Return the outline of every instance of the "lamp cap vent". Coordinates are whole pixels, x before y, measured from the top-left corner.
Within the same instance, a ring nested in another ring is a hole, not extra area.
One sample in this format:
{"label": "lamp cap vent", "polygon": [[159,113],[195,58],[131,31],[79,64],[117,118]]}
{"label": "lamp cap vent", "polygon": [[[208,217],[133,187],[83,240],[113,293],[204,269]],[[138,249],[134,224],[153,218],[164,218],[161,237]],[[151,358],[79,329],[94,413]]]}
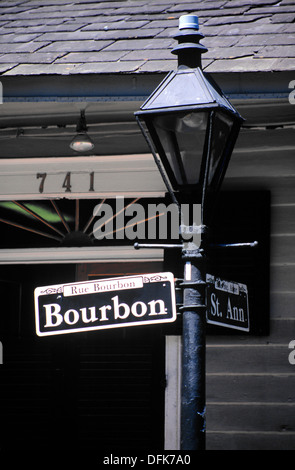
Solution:
{"label": "lamp cap vent", "polygon": [[194,15],[181,15],[179,19],[179,30],[186,29],[193,29],[198,30],[199,28],[198,16]]}

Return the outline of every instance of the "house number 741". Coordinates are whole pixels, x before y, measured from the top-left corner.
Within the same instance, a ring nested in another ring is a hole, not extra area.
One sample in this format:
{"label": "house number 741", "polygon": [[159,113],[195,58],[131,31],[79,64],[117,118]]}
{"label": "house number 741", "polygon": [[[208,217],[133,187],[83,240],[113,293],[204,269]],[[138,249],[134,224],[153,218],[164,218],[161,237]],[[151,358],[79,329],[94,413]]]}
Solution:
{"label": "house number 741", "polygon": [[[71,192],[72,190],[71,177],[71,172],[67,172],[65,175],[61,188],[65,188],[65,192]],[[47,177],[47,173],[45,172],[43,173],[37,173],[36,176],[37,179],[40,179],[39,189],[39,193],[43,193],[44,191],[45,181]],[[94,191],[94,171],[89,173],[89,187],[88,191]]]}

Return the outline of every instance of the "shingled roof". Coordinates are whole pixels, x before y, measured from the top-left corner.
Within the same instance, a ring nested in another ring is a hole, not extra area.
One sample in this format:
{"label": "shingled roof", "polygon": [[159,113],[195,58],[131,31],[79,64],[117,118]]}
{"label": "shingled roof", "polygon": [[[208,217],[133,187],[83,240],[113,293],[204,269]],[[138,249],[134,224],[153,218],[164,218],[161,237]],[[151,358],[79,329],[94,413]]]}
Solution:
{"label": "shingled roof", "polygon": [[57,74],[66,75],[90,73],[146,73],[167,72],[176,66],[176,58],[171,54],[171,50],[176,43],[173,38],[178,26],[178,20],[181,15],[191,13],[199,16],[200,30],[205,36],[202,42],[209,50],[203,57],[203,67],[208,72],[277,71],[295,70],[295,0],[202,0],[191,2],[184,0],[121,0],[117,1],[71,0],[7,0],[0,3],[0,74],[9,76],[26,75]]}

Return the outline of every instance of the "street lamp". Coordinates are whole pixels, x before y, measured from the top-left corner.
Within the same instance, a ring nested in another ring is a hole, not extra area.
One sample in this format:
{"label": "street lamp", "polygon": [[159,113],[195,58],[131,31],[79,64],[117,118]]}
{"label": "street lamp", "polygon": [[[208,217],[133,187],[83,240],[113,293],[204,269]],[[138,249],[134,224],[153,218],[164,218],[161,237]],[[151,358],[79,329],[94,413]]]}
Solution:
{"label": "street lamp", "polygon": [[[178,195],[189,195],[191,201],[202,204],[202,220],[190,227],[192,231],[196,230],[203,231],[204,225],[204,207],[209,197],[216,196],[225,174],[243,119],[231,104],[210,76],[202,71],[201,54],[208,50],[199,42],[204,36],[198,32],[198,17],[193,15],[183,15],[179,21],[179,33],[175,36],[179,44],[171,51],[179,57],[177,71],[171,71],[135,114],[136,119],[149,145],[167,187],[175,202],[178,202]],[[183,300],[183,329],[181,428],[181,448],[187,450],[205,449],[205,287],[204,252],[203,245],[192,244],[181,245],[184,263]]]}
{"label": "street lamp", "polygon": [[201,54],[208,50],[198,42],[204,36],[198,32],[198,17],[190,15],[180,17],[179,24],[180,33],[176,36],[180,44],[171,52],[178,55],[178,70],[170,72],[135,115],[145,123],[162,162],[173,189],[177,191],[186,191],[201,192],[204,186],[210,191],[218,191],[223,178],[242,122],[241,117],[211,78],[201,70]]}

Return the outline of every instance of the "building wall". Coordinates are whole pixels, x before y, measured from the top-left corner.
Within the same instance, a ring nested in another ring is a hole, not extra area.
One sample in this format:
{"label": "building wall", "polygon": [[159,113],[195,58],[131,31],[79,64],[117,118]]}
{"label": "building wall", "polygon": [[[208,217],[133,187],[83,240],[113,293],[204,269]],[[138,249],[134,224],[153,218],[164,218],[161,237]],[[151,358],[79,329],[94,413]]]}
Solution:
{"label": "building wall", "polygon": [[[295,251],[293,245],[295,233],[294,227],[295,191],[294,135],[294,129],[256,130],[242,131],[225,180],[224,189],[253,190],[269,190],[271,194],[271,240],[270,263],[270,333],[262,336],[242,335],[207,335],[207,449],[241,450],[246,449],[295,449],[295,420],[294,405],[295,365],[289,363],[289,344],[295,337],[294,313],[293,309],[295,294]],[[145,256],[152,260],[154,254],[149,252]],[[105,252],[104,257],[110,258],[110,254]],[[25,262],[31,262],[27,257]]]}
{"label": "building wall", "polygon": [[[294,306],[295,292],[295,250],[294,246],[295,234],[295,182],[294,129],[244,130],[232,160],[223,188],[252,190],[263,189],[271,191],[270,301],[270,328],[269,335],[259,336],[226,336],[207,336],[207,449],[242,450],[295,449],[295,365],[289,363],[289,342],[295,339],[295,310]],[[244,141],[256,142],[256,148],[245,150]]]}

